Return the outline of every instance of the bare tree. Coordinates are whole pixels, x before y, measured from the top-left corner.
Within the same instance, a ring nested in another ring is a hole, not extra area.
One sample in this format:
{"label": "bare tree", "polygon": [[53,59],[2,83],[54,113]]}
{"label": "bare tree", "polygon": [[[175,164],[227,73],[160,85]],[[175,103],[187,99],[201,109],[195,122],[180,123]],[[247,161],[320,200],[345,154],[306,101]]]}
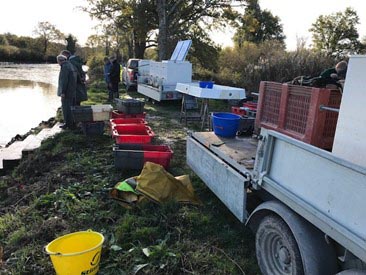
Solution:
{"label": "bare tree", "polygon": [[64,34],[53,25],[47,21],[43,21],[45,22],[39,22],[37,26],[34,31],[34,34],[38,36],[42,39],[43,43],[43,54],[46,55],[48,47],[49,42],[58,41],[62,41],[66,38],[64,38]]}

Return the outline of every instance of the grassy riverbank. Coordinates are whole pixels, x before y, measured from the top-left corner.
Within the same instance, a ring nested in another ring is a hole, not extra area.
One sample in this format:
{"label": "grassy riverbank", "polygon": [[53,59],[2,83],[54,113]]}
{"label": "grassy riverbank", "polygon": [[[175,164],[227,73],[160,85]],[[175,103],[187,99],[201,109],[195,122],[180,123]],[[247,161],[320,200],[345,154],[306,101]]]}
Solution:
{"label": "grassy riverbank", "polygon": [[[43,251],[43,247],[58,236],[77,231],[91,229],[102,233],[106,238],[103,247],[99,274],[260,274],[255,260],[254,241],[252,233],[235,219],[225,207],[190,169],[185,162],[185,145],[187,129],[179,123],[180,104],[176,103],[152,104],[146,103],[145,107],[148,123],[157,135],[153,143],[170,145],[175,153],[169,170],[174,176],[189,174],[197,195],[203,202],[202,206],[184,205],[172,202],[164,205],[159,205],[148,202],[135,209],[127,210],[108,197],[108,192],[117,182],[131,176],[138,175],[140,171],[119,171],[115,169],[112,149],[113,141],[108,132],[99,137],[86,137],[80,132],[65,131],[44,143],[41,148],[18,166],[10,175],[0,178],[0,274],[53,274],[53,268],[49,258]],[[85,104],[105,103],[107,95],[101,87],[96,86],[89,90],[89,101]],[[213,102],[212,108],[226,108],[226,106]],[[131,91],[130,96],[135,97],[139,94]],[[197,130],[198,125],[191,124],[192,129]]]}

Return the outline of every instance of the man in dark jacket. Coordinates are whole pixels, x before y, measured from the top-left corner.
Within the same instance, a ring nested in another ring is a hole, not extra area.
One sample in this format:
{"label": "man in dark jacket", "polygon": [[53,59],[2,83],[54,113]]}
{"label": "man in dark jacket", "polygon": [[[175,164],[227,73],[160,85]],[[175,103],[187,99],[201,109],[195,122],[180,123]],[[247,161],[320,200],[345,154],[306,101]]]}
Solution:
{"label": "man in dark jacket", "polygon": [[110,57],[110,60],[112,64],[110,70],[109,76],[110,80],[110,87],[113,93],[114,97],[115,98],[119,98],[119,92],[118,85],[120,81],[120,65],[117,60],[116,57]]}
{"label": "man in dark jacket", "polygon": [[316,78],[314,78],[314,83],[317,84],[312,86],[316,87],[323,87],[331,89],[336,89],[340,88],[342,92],[346,75],[348,64],[346,61],[340,61],[334,66],[336,67],[329,68],[321,72],[320,76]]}
{"label": "man in dark jacket", "polygon": [[73,118],[71,110],[71,106],[75,106],[75,102],[77,79],[77,71],[73,65],[68,61],[66,56],[62,55],[57,55],[57,61],[61,68],[59,75],[57,95],[61,97],[62,109],[63,116],[65,124],[59,127],[66,129],[71,129],[75,128],[75,124]]}
{"label": "man in dark jacket", "polygon": [[77,71],[77,81],[75,103],[76,106],[80,106],[81,101],[86,101],[88,98],[87,94],[86,79],[86,74],[82,68],[83,63],[80,57],[73,54],[72,55],[70,51],[66,50],[65,50],[61,52],[61,54],[67,57],[67,58]]}

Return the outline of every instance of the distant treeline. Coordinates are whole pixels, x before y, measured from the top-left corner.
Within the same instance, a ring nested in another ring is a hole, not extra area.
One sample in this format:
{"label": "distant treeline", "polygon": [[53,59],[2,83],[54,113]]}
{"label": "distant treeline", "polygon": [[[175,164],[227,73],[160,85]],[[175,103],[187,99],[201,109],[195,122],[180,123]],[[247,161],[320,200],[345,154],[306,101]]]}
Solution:
{"label": "distant treeline", "polygon": [[46,53],[43,52],[44,46],[44,41],[40,38],[34,38],[22,36],[18,36],[8,33],[4,34],[0,34],[0,62],[30,63],[43,63],[41,62],[56,63],[56,57],[59,53],[66,46],[59,43],[49,42],[48,48]]}

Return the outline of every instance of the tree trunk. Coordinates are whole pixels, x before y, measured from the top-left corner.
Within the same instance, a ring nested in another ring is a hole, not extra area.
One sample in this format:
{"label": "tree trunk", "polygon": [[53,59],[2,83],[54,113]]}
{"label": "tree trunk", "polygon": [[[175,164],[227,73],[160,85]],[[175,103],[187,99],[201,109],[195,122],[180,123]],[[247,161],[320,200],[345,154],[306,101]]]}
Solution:
{"label": "tree trunk", "polygon": [[143,59],[144,58],[144,54],[146,46],[146,42],[136,42],[135,47],[135,57],[139,59]]}
{"label": "tree trunk", "polygon": [[44,56],[46,57],[48,45],[48,41],[45,37],[44,42]]}
{"label": "tree trunk", "polygon": [[108,37],[106,35],[105,40],[105,55],[108,56],[109,56],[109,51],[110,53],[109,48],[110,48],[109,45]]}
{"label": "tree trunk", "polygon": [[159,20],[159,24],[158,45],[158,57],[159,61],[166,59],[167,51],[167,25],[166,4],[166,0],[157,0],[157,11]]}

